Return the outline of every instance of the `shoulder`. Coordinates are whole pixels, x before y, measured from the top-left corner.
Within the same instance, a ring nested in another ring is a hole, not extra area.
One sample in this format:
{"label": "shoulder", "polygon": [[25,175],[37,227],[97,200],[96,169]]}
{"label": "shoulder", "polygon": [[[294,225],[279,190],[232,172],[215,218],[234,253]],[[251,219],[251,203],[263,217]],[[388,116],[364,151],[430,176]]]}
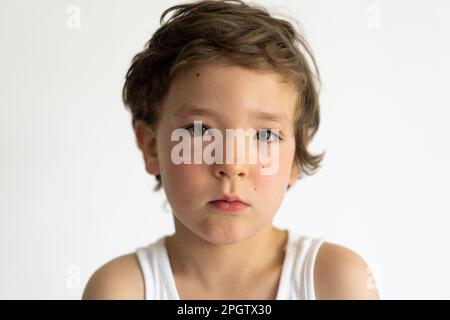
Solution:
{"label": "shoulder", "polygon": [[84,300],[113,300],[117,299],[124,300],[141,300],[145,298],[144,287],[144,279],[135,253],[131,253],[116,258],[106,263],[96,270],[90,278],[85,288],[82,298]]}
{"label": "shoulder", "polygon": [[327,242],[323,242],[317,253],[314,271],[314,283],[316,299],[323,300],[364,300],[379,299],[378,291],[374,283],[372,273],[368,265],[364,259],[355,252],[348,248],[335,244]]}

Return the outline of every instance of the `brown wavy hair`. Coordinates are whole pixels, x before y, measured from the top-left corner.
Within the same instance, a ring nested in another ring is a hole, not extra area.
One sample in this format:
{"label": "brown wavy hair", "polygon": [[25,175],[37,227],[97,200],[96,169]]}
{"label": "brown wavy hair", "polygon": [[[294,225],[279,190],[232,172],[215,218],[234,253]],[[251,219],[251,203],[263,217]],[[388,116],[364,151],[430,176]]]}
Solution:
{"label": "brown wavy hair", "polygon": [[[295,159],[300,166],[299,180],[304,174],[313,175],[318,169],[325,153],[315,155],[310,153],[307,148],[318,129],[320,120],[319,109],[320,74],[311,49],[303,36],[288,21],[271,16],[265,8],[253,4],[249,5],[239,0],[205,0],[179,4],[166,9],[161,16],[159,28],[145,45],[143,50],[135,55],[127,72],[122,94],[123,102],[132,115],[132,126],[138,120],[142,120],[148,125],[155,128],[159,121],[160,109],[159,101],[166,93],[174,76],[181,70],[197,64],[209,62],[221,57],[226,57],[237,65],[256,70],[263,70],[277,73],[287,82],[295,84],[299,93],[294,120],[294,128],[296,144]],[[161,189],[162,183],[160,175],[156,175],[157,183],[155,191]],[[165,16],[173,10],[173,14],[167,21],[163,22]]]}

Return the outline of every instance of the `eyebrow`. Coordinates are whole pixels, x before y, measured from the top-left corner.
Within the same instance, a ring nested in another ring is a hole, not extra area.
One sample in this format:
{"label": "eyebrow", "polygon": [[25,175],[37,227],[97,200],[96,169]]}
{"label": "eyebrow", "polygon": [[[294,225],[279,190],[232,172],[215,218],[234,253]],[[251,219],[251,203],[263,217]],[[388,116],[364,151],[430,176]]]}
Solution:
{"label": "eyebrow", "polygon": [[279,123],[283,123],[288,120],[287,119],[285,116],[280,114],[267,112],[261,111],[255,111],[250,113],[250,116],[261,120],[269,121]]}
{"label": "eyebrow", "polygon": [[[195,115],[215,117],[219,118],[219,114],[215,111],[208,109],[192,105],[186,104],[174,112],[175,117],[195,116]],[[251,111],[249,114],[250,118],[256,118],[262,120],[279,123],[283,123],[288,120],[286,116],[276,113],[267,112],[263,111]]]}
{"label": "eyebrow", "polygon": [[186,104],[177,109],[174,114],[175,117],[180,117],[196,115],[213,116],[211,117],[217,116],[216,112],[212,110],[199,107],[192,105],[188,105]]}

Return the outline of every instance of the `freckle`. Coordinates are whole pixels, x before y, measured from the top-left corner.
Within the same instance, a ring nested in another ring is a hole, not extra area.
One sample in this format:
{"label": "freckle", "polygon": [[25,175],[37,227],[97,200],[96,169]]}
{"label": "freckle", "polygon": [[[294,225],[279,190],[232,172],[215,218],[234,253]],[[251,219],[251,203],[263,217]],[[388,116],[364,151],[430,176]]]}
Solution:
{"label": "freckle", "polygon": [[199,73],[197,73],[196,76],[199,77]]}

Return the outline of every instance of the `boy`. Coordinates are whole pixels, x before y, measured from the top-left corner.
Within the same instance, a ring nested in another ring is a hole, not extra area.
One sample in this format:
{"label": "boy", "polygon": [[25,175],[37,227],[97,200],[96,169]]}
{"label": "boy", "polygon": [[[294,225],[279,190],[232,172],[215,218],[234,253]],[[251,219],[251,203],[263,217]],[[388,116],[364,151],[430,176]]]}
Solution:
{"label": "boy", "polygon": [[[307,43],[288,22],[271,17],[263,8],[248,5],[240,1],[198,1],[171,7],[162,14],[161,21],[169,11],[175,11],[171,18],[158,29],[143,51],[135,56],[127,75],[123,93],[125,105],[129,107],[138,146],[142,152],[146,171],[156,177],[158,184],[155,191],[163,187],[172,211],[176,232],[132,253],[114,259],[97,270],[89,281],[83,295],[83,299],[378,299],[378,291],[368,284],[368,265],[358,254],[341,246],[298,234],[293,230],[280,230],[272,225],[272,219],[280,206],[286,191],[299,179],[301,173],[312,174],[324,156],[309,154],[307,147],[319,126],[318,92],[315,82],[320,76]],[[239,129],[250,130],[238,149],[251,149],[258,157],[257,162],[237,161],[233,142],[235,137],[212,135]],[[316,71],[316,79],[300,47],[310,56]],[[262,149],[269,150],[269,162],[261,162]],[[203,161],[189,162],[194,152],[199,152]],[[174,136],[190,138],[182,142],[186,148],[181,148]],[[265,175],[263,170],[275,163],[275,171]],[[219,161],[224,153],[231,161]]]}

